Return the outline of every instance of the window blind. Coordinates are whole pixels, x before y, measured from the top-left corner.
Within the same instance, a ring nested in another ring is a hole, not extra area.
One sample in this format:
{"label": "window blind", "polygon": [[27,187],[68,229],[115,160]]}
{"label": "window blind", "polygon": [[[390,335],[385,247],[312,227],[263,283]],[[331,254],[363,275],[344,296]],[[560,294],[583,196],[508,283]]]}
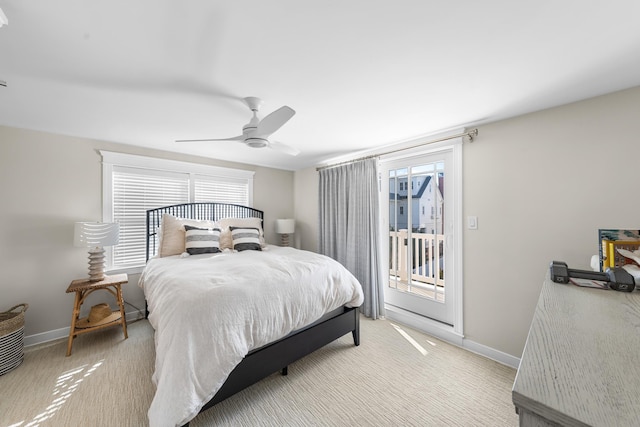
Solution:
{"label": "window blind", "polygon": [[112,195],[113,221],[120,223],[120,243],[113,248],[111,265],[112,269],[124,269],[144,266],[146,259],[146,210],[169,205],[193,202],[205,202],[212,201],[250,206],[250,183],[248,179],[185,173],[114,165],[111,177],[112,183]]}
{"label": "window blind", "polygon": [[243,205],[247,205],[249,198],[249,186],[246,179],[219,177],[212,177],[201,175],[195,175],[194,180],[194,202],[219,202]]}
{"label": "window blind", "polygon": [[120,223],[120,243],[113,248],[113,266],[117,268],[126,268],[144,265],[146,260],[146,210],[168,205],[184,203],[189,202],[189,175],[183,174],[124,167],[114,166],[112,179],[113,187],[113,221]]}

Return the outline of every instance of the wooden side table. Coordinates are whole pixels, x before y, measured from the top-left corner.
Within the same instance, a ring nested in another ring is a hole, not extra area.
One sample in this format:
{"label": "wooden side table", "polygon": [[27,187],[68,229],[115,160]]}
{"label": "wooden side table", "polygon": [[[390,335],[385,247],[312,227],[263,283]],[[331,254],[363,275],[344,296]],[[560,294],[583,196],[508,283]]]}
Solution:
{"label": "wooden side table", "polygon": [[[127,274],[117,274],[119,275],[107,276],[101,281],[93,282],[88,279],[79,279],[72,281],[66,291],[68,293],[75,292],[75,300],[73,312],[66,356],[71,355],[73,341],[78,335],[117,325],[122,325],[125,340],[128,338],[124,306],[124,301],[122,296],[121,285],[128,282],[128,278]],[[114,311],[112,316],[110,316],[103,322],[98,322],[94,325],[90,326],[80,327],[78,323],[87,324],[87,318],[79,319],[80,309],[87,296],[99,289],[104,289],[114,296],[119,307],[119,310]]]}

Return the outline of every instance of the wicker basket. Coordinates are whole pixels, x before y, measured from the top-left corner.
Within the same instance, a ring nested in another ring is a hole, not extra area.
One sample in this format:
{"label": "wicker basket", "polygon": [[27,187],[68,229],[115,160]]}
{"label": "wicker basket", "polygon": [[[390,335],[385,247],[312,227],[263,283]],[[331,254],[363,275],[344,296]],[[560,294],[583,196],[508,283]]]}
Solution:
{"label": "wicker basket", "polygon": [[[28,309],[28,304],[19,304],[4,312],[0,312],[0,376],[14,369],[21,364],[24,358],[24,312]],[[20,311],[15,311],[20,308]]]}

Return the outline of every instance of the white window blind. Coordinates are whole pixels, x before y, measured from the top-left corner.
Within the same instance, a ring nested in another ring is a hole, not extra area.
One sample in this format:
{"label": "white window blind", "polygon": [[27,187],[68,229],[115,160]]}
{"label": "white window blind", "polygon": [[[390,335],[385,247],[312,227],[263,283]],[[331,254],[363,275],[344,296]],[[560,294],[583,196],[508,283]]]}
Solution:
{"label": "white window blind", "polygon": [[189,199],[189,176],[184,174],[114,166],[113,171],[113,221],[120,223],[120,243],[113,248],[113,266],[120,268],[136,267],[145,264],[146,258],[146,210],[168,205],[187,203]]}
{"label": "white window blind", "polygon": [[218,177],[210,177],[199,175],[195,175],[195,187],[194,202],[200,202],[213,201],[243,205],[247,205],[249,187],[246,179],[242,179]]}
{"label": "white window blind", "polygon": [[252,206],[253,172],[159,159],[101,151],[103,158],[103,222],[118,222],[120,226],[119,244],[111,249],[107,262],[110,270],[140,269],[146,263],[146,210],[169,205],[193,202],[207,202],[211,201]]}

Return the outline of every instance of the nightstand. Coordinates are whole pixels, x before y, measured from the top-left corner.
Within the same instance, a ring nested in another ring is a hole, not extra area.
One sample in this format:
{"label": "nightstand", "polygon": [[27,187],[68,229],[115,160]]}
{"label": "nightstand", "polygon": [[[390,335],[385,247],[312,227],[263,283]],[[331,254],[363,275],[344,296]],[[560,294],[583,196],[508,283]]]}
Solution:
{"label": "nightstand", "polygon": [[[72,281],[66,291],[68,293],[75,292],[75,300],[66,356],[71,355],[73,341],[78,335],[117,325],[122,325],[124,339],[128,338],[124,306],[124,301],[122,296],[121,285],[128,282],[128,278],[127,274],[117,274],[119,275],[107,276],[101,281],[91,281],[88,279],[79,279]],[[113,311],[111,315],[106,318],[91,325],[88,318],[79,319],[80,309],[87,296],[94,292],[101,289],[106,290],[114,296],[119,307],[119,310]]]}

